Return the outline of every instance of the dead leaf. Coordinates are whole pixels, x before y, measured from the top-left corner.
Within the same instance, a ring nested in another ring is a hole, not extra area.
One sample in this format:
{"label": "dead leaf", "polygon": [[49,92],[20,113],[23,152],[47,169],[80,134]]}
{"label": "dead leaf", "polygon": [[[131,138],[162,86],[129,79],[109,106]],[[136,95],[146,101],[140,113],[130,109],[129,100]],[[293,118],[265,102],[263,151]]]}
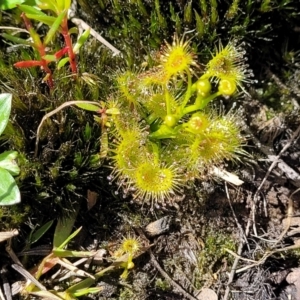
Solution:
{"label": "dead leaf", "polygon": [[92,191],[88,189],[87,194],[87,205],[89,211],[96,203],[98,198],[98,193]]}

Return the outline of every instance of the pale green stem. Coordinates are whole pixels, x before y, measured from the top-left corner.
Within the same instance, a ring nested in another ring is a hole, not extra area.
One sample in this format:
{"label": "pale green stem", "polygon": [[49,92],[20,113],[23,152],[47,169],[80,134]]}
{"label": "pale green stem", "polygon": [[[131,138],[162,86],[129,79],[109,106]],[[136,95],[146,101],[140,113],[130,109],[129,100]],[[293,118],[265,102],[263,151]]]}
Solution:
{"label": "pale green stem", "polygon": [[166,107],[167,115],[170,115],[171,113],[171,105],[170,98],[170,94],[166,86],[165,89],[165,95]]}
{"label": "pale green stem", "polygon": [[192,94],[192,77],[190,71],[187,69],[186,71],[188,79],[188,83],[187,90],[185,94],[185,97],[181,106],[181,110],[184,111],[184,109],[188,102]]}
{"label": "pale green stem", "polygon": [[209,102],[221,94],[220,92],[217,92],[204,99],[202,99],[201,103],[194,104],[187,107],[183,110],[181,117],[182,117],[187,114],[195,111],[200,110],[206,107]]}

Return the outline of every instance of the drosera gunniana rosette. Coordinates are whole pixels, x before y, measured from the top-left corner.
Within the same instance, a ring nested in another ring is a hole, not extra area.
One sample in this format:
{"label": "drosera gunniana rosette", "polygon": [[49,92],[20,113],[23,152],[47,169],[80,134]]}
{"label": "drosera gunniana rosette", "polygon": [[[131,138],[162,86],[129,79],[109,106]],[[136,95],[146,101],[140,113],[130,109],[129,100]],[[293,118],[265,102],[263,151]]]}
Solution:
{"label": "drosera gunniana rosette", "polygon": [[[232,112],[226,113],[211,107],[210,103],[216,98],[222,96],[231,97],[239,88],[243,89],[243,83],[249,82],[250,73],[245,62],[245,54],[241,46],[236,47],[232,41],[225,47],[220,46],[207,65],[202,74],[197,74],[199,65],[196,55],[190,47],[190,41],[175,35],[173,42],[167,44],[155,55],[156,63],[153,67],[139,72],[126,72],[117,74],[117,90],[108,101],[117,105],[120,113],[111,116],[109,133],[113,142],[109,154],[112,161],[112,180],[117,181],[124,192],[124,196],[131,195],[135,200],[148,203],[168,203],[181,198],[185,185],[196,178],[204,179],[212,174],[212,170],[221,166],[225,160],[235,160],[244,153],[243,148],[244,139],[241,133],[239,116]],[[130,82],[129,86],[123,83]]]}

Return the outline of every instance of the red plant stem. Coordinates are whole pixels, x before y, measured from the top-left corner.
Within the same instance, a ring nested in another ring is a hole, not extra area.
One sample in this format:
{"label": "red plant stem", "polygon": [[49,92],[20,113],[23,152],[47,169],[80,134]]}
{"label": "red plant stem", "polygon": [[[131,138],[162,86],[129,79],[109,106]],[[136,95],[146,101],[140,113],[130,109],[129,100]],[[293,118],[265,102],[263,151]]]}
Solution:
{"label": "red plant stem", "polygon": [[[21,16],[23,18],[25,25],[31,36],[34,42],[34,46],[38,51],[41,58],[39,66],[47,73],[46,77],[46,81],[51,89],[54,85],[52,75],[52,73],[48,66],[49,63],[50,62],[46,60],[42,58],[42,57],[46,55],[45,45],[42,43],[38,35],[35,31],[29,19],[27,18],[25,13],[22,13]],[[26,67],[31,67],[34,61],[29,61],[29,65]],[[22,63],[21,66],[22,68]]]}
{"label": "red plant stem", "polygon": [[68,31],[68,23],[67,25],[68,20],[66,16],[63,20],[61,27],[61,34],[63,35],[65,42],[66,48],[68,48],[68,54],[70,61],[70,65],[71,69],[74,74],[77,74],[77,67],[75,58],[75,54],[73,51],[73,47],[70,35]]}

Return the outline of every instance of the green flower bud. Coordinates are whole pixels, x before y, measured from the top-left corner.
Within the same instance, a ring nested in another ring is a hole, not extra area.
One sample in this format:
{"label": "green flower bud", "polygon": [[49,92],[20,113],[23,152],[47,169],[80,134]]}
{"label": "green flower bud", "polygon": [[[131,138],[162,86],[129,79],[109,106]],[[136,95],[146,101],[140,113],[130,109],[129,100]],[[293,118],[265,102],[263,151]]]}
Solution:
{"label": "green flower bud", "polygon": [[164,120],[164,124],[168,126],[169,127],[174,127],[176,124],[177,122],[177,118],[173,115],[169,114],[165,116]]}
{"label": "green flower bud", "polygon": [[219,92],[221,92],[223,95],[230,96],[235,92],[237,88],[236,83],[234,80],[223,79],[221,80],[220,80],[218,88]]}
{"label": "green flower bud", "polygon": [[196,89],[199,96],[205,97],[209,95],[211,91],[211,84],[209,80],[207,79],[199,79],[196,83]]}

